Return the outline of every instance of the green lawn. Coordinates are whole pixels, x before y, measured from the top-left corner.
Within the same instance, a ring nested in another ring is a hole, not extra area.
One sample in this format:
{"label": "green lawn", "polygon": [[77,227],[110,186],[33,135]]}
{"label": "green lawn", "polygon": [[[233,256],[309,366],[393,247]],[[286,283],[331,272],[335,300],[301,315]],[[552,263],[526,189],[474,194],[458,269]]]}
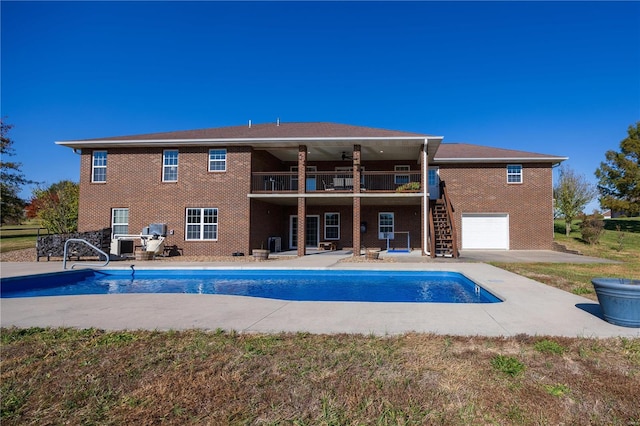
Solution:
{"label": "green lawn", "polygon": [[40,227],[40,222],[37,220],[29,220],[19,225],[4,225],[0,226],[0,253],[1,253],[35,247],[39,229],[41,235],[48,233],[45,229]]}
{"label": "green lawn", "polygon": [[605,229],[599,243],[592,246],[581,239],[579,228],[579,221],[574,223],[569,238],[565,234],[564,221],[555,221],[555,240],[571,249],[577,250],[585,255],[622,262],[617,264],[565,264],[543,263],[492,263],[493,265],[567,291],[584,296],[593,300],[597,300],[590,280],[595,277],[640,278],[640,218],[627,218],[623,219],[610,219],[605,221]]}

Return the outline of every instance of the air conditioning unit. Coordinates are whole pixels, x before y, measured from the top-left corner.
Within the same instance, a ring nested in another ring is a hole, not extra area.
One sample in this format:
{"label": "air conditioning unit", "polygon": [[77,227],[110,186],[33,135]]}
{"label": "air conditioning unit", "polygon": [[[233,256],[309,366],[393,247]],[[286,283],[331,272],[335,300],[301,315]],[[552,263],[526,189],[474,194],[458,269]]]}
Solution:
{"label": "air conditioning unit", "polygon": [[111,246],[110,253],[119,256],[123,256],[129,254],[133,255],[134,251],[134,240],[118,239],[113,239],[111,242]]}

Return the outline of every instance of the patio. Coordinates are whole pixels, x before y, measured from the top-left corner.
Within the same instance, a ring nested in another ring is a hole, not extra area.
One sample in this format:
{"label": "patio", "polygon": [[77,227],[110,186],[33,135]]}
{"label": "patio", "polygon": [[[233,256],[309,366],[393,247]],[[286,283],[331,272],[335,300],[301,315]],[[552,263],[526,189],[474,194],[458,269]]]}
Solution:
{"label": "patio", "polygon": [[[274,269],[411,270],[448,270],[462,273],[504,300],[497,304],[380,303],[293,302],[234,296],[179,294],[148,294],[71,296],[1,299],[1,326],[6,327],[93,327],[110,330],[127,329],[222,329],[250,332],[272,333],[279,332],[348,333],[384,335],[417,332],[456,335],[509,336],[520,334],[577,337],[610,337],[615,336],[640,337],[640,330],[611,325],[601,318],[599,305],[591,300],[559,290],[484,263],[454,262],[421,262],[422,258],[412,254],[398,255],[396,261],[402,258],[408,261],[388,262],[339,262],[351,256],[347,253],[321,252],[322,254],[269,262],[250,262],[244,263],[222,262],[211,263],[203,262],[137,262],[136,268],[178,269],[182,268],[217,269]],[[2,277],[61,271],[60,262],[24,263],[3,263]],[[112,267],[129,268],[132,262],[117,262]]]}

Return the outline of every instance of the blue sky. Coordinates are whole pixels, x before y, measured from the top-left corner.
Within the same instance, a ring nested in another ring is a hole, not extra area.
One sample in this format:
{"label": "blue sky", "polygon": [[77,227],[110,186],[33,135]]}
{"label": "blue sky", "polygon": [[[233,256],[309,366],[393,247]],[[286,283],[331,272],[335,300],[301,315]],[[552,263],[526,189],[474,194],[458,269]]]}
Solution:
{"label": "blue sky", "polygon": [[[609,149],[617,149],[629,126],[640,119],[640,2],[139,2],[1,2],[1,115],[15,127],[10,134],[25,177],[48,184],[64,179],[79,181],[79,158],[69,149],[55,145],[54,141],[177,130],[280,121],[324,121],[385,128],[444,136],[444,142],[461,142],[571,157],[566,164],[596,183],[593,173]],[[31,189],[26,187],[21,196],[29,198]]]}

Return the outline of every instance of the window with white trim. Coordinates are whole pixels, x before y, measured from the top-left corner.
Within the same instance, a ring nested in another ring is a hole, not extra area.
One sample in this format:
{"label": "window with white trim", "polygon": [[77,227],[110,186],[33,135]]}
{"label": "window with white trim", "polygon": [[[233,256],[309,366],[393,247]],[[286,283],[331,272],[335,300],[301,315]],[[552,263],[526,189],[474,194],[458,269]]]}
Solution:
{"label": "window with white trim", "polygon": [[518,184],[523,182],[522,167],[522,165],[507,165],[507,183],[518,183]]}
{"label": "window with white trim", "polygon": [[219,172],[226,171],[227,149],[210,149],[209,152],[208,171],[212,171]]}
{"label": "window with white trim", "polygon": [[378,238],[382,240],[390,239],[394,239],[394,212],[379,212],[378,217]]}
{"label": "window with white trim", "polygon": [[121,235],[125,235],[129,234],[129,208],[112,208],[112,235],[120,234]]}
{"label": "window with white trim", "polygon": [[[394,182],[396,185],[400,185],[405,184],[410,182],[410,178],[409,174],[395,174],[394,177]],[[394,167],[394,171],[397,172],[406,172],[410,171],[410,166],[406,165],[395,165]]]}
{"label": "window with white trim", "polygon": [[176,182],[178,179],[178,150],[163,150],[163,167],[162,182]]}
{"label": "window with white trim", "polygon": [[186,208],[186,240],[218,240],[218,208]]}
{"label": "window with white trim", "polygon": [[92,160],[92,182],[106,182],[107,162],[107,151],[93,151]]}
{"label": "window with white trim", "polygon": [[324,214],[324,236],[325,240],[340,240],[340,214],[336,212],[328,212]]}

